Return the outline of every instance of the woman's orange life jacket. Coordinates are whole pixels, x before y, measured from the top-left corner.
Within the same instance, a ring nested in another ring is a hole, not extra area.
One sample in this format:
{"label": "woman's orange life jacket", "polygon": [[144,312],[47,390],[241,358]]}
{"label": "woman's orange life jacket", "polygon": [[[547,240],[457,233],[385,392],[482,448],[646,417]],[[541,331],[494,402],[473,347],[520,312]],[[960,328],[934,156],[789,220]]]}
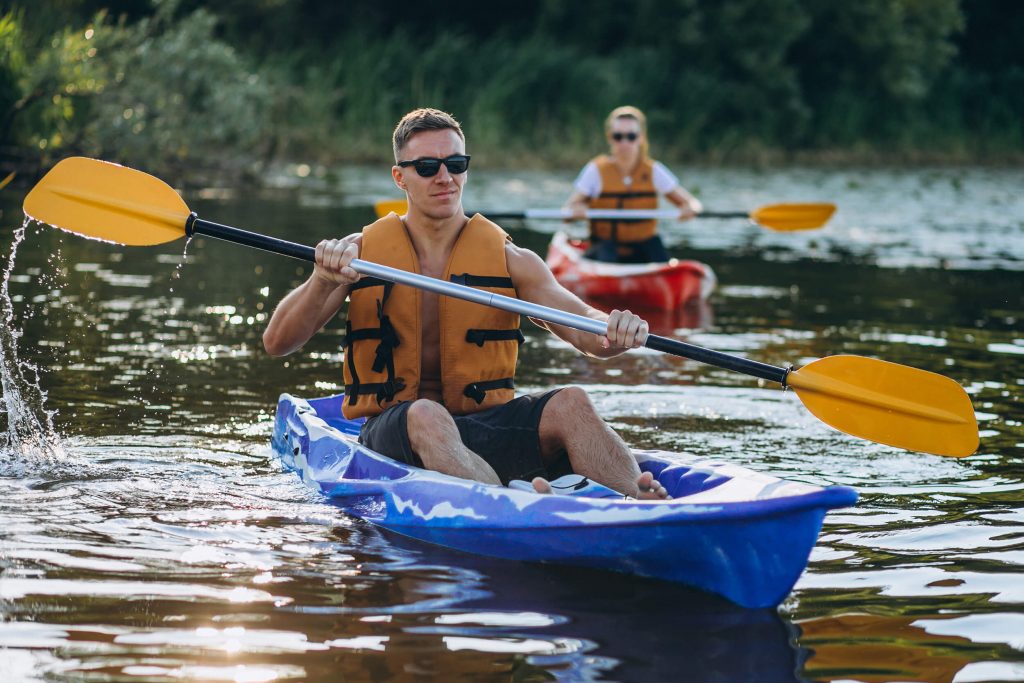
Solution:
{"label": "woman's orange life jacket", "polygon": [[[601,178],[601,192],[598,197],[591,199],[589,207],[593,209],[657,209],[657,193],[653,180],[653,161],[643,157],[638,163],[631,176],[631,184],[626,184],[622,173],[611,157],[602,154],[593,160],[599,170]],[[590,238],[624,243],[642,242],[655,236],[657,228],[655,220],[616,219],[618,220],[590,220]]]}
{"label": "woman's orange life jacket", "polygon": [[[440,295],[437,321],[421,321],[421,290],[365,276],[352,286],[346,326],[344,375],[346,399],[342,410],[346,418],[376,415],[397,402],[420,398],[422,324],[440,325],[442,402],[448,411],[455,415],[476,412],[512,400],[519,344],[523,342],[519,314]],[[510,237],[499,227],[478,214],[466,223],[455,242],[443,279],[508,296],[517,295],[507,269],[505,246]],[[404,223],[394,212],[363,229],[360,259],[412,272],[419,272],[419,262]]]}

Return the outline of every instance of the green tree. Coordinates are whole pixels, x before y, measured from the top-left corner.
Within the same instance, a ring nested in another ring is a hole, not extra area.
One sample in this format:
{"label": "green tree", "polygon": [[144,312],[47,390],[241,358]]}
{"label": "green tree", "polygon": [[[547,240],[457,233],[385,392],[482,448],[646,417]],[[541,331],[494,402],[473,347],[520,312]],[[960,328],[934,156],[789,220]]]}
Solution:
{"label": "green tree", "polygon": [[80,28],[64,28],[51,38],[29,41],[19,29],[20,13],[6,15],[0,23],[0,40],[6,48],[0,66],[0,104],[3,108],[3,141],[36,151],[43,163],[57,154],[82,153],[146,167],[183,167],[188,164],[226,168],[244,165],[272,146],[268,115],[272,89],[232,47],[215,38],[216,17],[201,9],[176,19],[174,2],[161,3],[154,15],[133,23],[112,20],[102,11]]}
{"label": "green tree", "polygon": [[794,45],[792,58],[799,66],[802,91],[817,120],[809,142],[819,145],[844,146],[866,139],[880,141],[898,138],[916,127],[914,117],[924,113],[919,108],[957,53],[953,40],[965,23],[957,0],[863,0],[852,3],[835,3],[828,0],[802,0],[811,18],[810,30]]}
{"label": "green tree", "polygon": [[89,119],[81,129],[88,152],[143,166],[158,161],[177,166],[193,163],[214,166],[232,166],[243,150],[248,157],[260,157],[271,143],[266,119],[272,90],[232,47],[215,38],[216,17],[201,9],[175,21],[170,2],[155,15],[105,34],[101,46],[109,82],[103,97],[93,99]]}

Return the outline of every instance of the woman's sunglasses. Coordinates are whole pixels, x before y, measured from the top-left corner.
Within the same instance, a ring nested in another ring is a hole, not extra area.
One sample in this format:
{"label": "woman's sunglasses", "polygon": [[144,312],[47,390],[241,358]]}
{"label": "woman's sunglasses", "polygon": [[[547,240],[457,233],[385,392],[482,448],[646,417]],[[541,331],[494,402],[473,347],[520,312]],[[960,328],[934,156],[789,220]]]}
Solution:
{"label": "woman's sunglasses", "polygon": [[620,141],[627,140],[633,142],[637,140],[639,136],[639,134],[635,132],[630,132],[624,133],[620,132],[616,132],[611,134],[612,139],[617,142],[622,142]]}
{"label": "woman's sunglasses", "polygon": [[436,158],[426,157],[413,160],[403,161],[397,162],[399,167],[403,167],[413,166],[420,177],[433,177],[439,172],[442,162],[451,174],[461,174],[466,172],[468,168],[470,160],[470,155],[451,155],[444,158]]}

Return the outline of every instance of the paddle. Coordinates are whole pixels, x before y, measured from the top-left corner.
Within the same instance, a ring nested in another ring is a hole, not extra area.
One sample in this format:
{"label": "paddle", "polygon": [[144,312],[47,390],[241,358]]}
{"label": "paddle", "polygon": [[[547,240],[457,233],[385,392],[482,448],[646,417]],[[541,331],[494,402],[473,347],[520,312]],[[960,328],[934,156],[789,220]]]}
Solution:
{"label": "paddle", "polygon": [[[836,210],[834,203],[792,203],[766,205],[751,212],[721,212],[705,211],[698,214],[698,218],[745,218],[761,226],[778,231],[795,231],[822,228]],[[587,219],[676,219],[680,213],[678,209],[651,210],[629,209],[593,209],[586,212]],[[491,220],[509,219],[568,219],[572,216],[564,209],[529,209],[522,211],[480,211]],[[390,213],[404,214],[407,208],[406,199],[376,201],[374,208],[377,216],[382,217]]]}
{"label": "paddle", "polygon": [[[978,446],[978,430],[971,401],[964,390],[949,377],[866,357],[839,355],[816,360],[798,370],[778,367],[650,334],[646,347],[778,383],[794,390],[812,414],[828,424],[851,435],[902,448],[958,457],[972,454]],[[62,160],[37,184],[25,199],[24,212],[34,219],[88,237],[129,245],[156,245],[196,233],[309,261],[315,261],[314,248],[198,219],[171,187],[148,174],[110,163],[80,157]],[[354,270],[367,275],[498,308],[603,336],[608,332],[605,322],[356,259],[350,264]]]}

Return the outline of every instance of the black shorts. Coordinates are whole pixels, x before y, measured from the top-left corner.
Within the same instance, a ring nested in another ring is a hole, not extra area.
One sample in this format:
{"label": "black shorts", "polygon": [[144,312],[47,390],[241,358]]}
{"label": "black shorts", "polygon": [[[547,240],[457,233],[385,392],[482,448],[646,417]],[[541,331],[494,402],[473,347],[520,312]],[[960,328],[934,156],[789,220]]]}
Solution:
{"label": "black shorts", "polygon": [[[572,472],[567,453],[560,452],[546,462],[542,455],[539,434],[540,419],[547,401],[560,390],[556,389],[542,394],[520,396],[502,405],[471,414],[453,417],[464,445],[485,460],[495,470],[503,485],[514,479],[529,480],[537,476],[553,479]],[[359,441],[369,448],[398,461],[422,468],[423,464],[419,456],[412,451],[407,429],[407,413],[412,401],[405,401],[390,407],[382,413],[368,420],[361,429]]]}

